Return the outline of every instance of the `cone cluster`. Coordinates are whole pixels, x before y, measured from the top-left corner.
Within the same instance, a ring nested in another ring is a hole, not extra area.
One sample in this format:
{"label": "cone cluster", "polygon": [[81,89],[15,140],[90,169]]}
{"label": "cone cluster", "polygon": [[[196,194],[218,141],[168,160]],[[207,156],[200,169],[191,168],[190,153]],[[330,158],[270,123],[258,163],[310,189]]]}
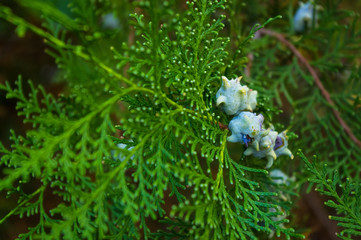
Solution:
{"label": "cone cluster", "polygon": [[299,7],[294,16],[293,21],[293,26],[294,30],[298,33],[302,33],[312,28],[313,21],[314,22],[315,22],[316,27],[319,13],[318,12],[323,9],[322,6],[318,5],[315,4],[314,1],[309,1],[306,3],[300,1],[299,3]]}
{"label": "cone cluster", "polygon": [[272,128],[264,129],[263,124],[264,118],[262,114],[253,113],[257,104],[257,92],[245,86],[240,85],[241,77],[229,80],[223,76],[222,79],[222,85],[216,95],[216,104],[228,115],[234,115],[234,118],[230,122],[228,127],[233,134],[226,139],[230,142],[239,142],[245,145],[244,155],[248,156],[252,155],[257,158],[266,158],[268,162],[265,168],[269,168],[273,165],[273,161],[280,155],[286,155],[293,159],[293,155],[288,148],[288,138],[285,131],[279,133]]}

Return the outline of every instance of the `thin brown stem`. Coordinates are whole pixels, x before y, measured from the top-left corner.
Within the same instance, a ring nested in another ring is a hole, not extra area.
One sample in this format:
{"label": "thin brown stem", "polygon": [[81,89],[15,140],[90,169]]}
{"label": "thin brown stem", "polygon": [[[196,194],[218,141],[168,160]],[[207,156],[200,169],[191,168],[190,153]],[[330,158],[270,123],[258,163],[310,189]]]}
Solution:
{"label": "thin brown stem", "polygon": [[311,66],[307,60],[297,49],[294,45],[285,38],[282,34],[266,29],[261,29],[258,31],[262,34],[271,36],[276,38],[277,39],[289,48],[298,59],[307,69],[310,73],[314,80],[314,81],[319,89],[326,100],[332,107],[332,109],[333,113],[350,138],[357,146],[361,148],[361,141],[353,134],[351,129],[348,125],[342,118],[340,113],[337,109],[335,104],[331,98],[329,92],[325,89],[316,72]]}
{"label": "thin brown stem", "polygon": [[219,127],[224,130],[228,130],[228,128],[229,130],[228,125],[223,124],[220,122],[218,122]]}
{"label": "thin brown stem", "polygon": [[246,65],[245,71],[244,73],[246,77],[250,77],[251,73],[252,65],[253,65],[254,55],[252,53],[248,53],[250,54],[247,54],[248,62],[247,67]]}

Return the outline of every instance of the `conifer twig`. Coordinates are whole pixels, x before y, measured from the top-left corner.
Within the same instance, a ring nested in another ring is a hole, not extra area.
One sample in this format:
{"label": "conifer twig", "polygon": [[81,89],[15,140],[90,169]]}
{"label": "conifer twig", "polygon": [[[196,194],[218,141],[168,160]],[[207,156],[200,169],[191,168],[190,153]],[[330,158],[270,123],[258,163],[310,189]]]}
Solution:
{"label": "conifer twig", "polygon": [[260,34],[268,35],[276,38],[277,39],[289,48],[298,59],[307,69],[310,73],[314,80],[314,81],[324,97],[328,103],[332,106],[332,110],[335,116],[339,122],[351,139],[357,146],[361,148],[361,142],[352,132],[352,131],[348,125],[342,118],[340,112],[336,109],[336,105],[335,104],[331,98],[329,92],[325,89],[316,72],[311,66],[308,62],[306,58],[300,53],[294,45],[290,42],[281,34],[268,29],[259,29]]}

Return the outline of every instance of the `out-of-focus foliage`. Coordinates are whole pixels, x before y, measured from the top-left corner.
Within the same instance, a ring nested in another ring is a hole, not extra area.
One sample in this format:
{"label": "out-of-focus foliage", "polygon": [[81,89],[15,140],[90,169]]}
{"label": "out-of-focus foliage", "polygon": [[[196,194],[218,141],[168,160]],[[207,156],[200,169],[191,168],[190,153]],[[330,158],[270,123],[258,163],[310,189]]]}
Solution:
{"label": "out-of-focus foliage", "polygon": [[[267,92],[267,96],[276,101],[276,107],[284,107],[286,115],[291,115],[290,129],[296,132],[300,138],[294,144],[308,155],[317,154],[319,159],[328,165],[325,171],[317,172],[311,170],[311,178],[327,178],[334,175],[336,171],[339,177],[335,185],[347,186],[349,181],[354,182],[355,189],[359,189],[360,178],[361,148],[350,136],[346,131],[345,126],[335,114],[333,108],[338,111],[343,122],[349,126],[350,130],[357,139],[361,139],[361,127],[360,123],[361,111],[360,99],[361,79],[360,59],[361,49],[361,32],[359,14],[352,11],[342,9],[340,1],[314,1],[322,7],[318,14],[318,22],[313,24],[311,29],[301,34],[295,34],[292,28],[292,10],[297,7],[291,3],[283,6],[288,10],[288,25],[281,26],[278,32],[283,32],[285,36],[307,60],[318,76],[325,90],[330,95],[333,105],[328,100],[317,85],[313,76],[293,52],[283,43],[271,36],[262,36],[255,41],[247,51],[254,54],[251,77],[253,81],[259,82]],[[297,165],[288,167],[296,173],[297,178],[300,183],[308,181],[310,175],[296,170]],[[341,224],[345,229],[345,233],[357,236],[351,225]],[[357,197],[351,196],[342,200],[348,206],[352,206]],[[360,212],[359,205],[354,205],[354,212]],[[331,219],[341,221],[335,217]],[[338,209],[335,205],[329,206]],[[340,237],[348,238],[339,234]]]}

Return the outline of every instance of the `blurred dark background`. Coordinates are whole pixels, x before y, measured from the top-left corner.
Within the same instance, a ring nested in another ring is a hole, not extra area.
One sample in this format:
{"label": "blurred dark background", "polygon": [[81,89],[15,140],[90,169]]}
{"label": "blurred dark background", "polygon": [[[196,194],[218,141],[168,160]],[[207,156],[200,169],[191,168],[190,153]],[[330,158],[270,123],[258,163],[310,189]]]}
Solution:
{"label": "blurred dark background", "polygon": [[[29,79],[33,81],[34,85],[43,85],[48,92],[56,93],[61,91],[62,85],[54,82],[54,77],[57,71],[57,67],[53,58],[45,53],[46,46],[41,38],[31,32],[27,31],[23,37],[19,37],[15,31],[15,26],[1,19],[0,20],[0,83],[3,84],[7,81],[12,87],[21,74],[24,83],[26,83]],[[32,127],[31,125],[23,123],[23,117],[17,115],[16,106],[16,101],[7,99],[4,91],[0,91],[0,140],[6,148],[10,148],[10,128],[20,135],[24,135],[26,130]],[[0,240],[15,239],[19,234],[27,231],[28,227],[34,226],[38,220],[36,217],[19,219],[18,217],[9,217],[0,227]],[[5,191],[0,194],[0,218],[2,218],[17,205],[16,199],[11,197],[7,199]],[[21,12],[26,19],[39,26],[41,24],[39,16],[34,15],[21,8],[12,1],[7,1],[6,5],[16,12]],[[28,85],[24,84],[24,88],[25,92],[29,92]],[[28,188],[30,192],[33,188],[31,185]],[[0,175],[2,177],[2,170],[1,168]],[[5,5],[1,0],[0,3]]]}

